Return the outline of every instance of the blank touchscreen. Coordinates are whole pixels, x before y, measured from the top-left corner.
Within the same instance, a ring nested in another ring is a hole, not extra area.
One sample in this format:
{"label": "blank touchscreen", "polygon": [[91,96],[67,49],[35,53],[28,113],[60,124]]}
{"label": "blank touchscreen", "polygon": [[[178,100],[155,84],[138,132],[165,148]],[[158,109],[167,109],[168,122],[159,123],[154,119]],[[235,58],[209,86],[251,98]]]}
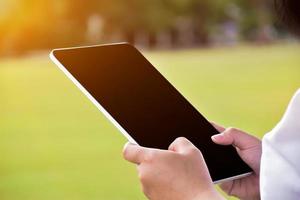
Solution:
{"label": "blank touchscreen", "polygon": [[128,44],[120,44],[116,45],[98,46],[83,48],[78,48],[54,51],[54,56],[109,113],[138,144],[147,147],[166,149],[178,137],[186,137],[196,146],[201,150],[207,164],[213,180],[215,181],[246,173],[251,171],[249,167],[240,159],[234,147],[230,146],[222,146],[214,144],[211,140],[211,136],[218,133],[218,132],[163,76],[147,61],[143,55],[132,46]]}

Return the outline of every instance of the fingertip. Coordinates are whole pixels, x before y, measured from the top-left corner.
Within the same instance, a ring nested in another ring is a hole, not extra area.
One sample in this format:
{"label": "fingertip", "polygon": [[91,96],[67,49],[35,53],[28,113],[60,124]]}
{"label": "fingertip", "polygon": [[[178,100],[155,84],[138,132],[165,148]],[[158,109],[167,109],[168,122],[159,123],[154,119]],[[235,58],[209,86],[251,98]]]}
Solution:
{"label": "fingertip", "polygon": [[123,147],[123,149],[126,149],[127,147],[130,143],[128,142],[127,141]]}
{"label": "fingertip", "polygon": [[130,146],[135,145],[129,142],[128,142],[124,145],[123,149],[122,154],[123,152],[123,157],[126,158],[126,155],[128,151],[128,148],[130,148]]}
{"label": "fingertip", "polygon": [[124,153],[130,144],[130,142],[126,142],[124,146],[123,147],[123,153]]}
{"label": "fingertip", "polygon": [[195,147],[193,143],[186,138],[184,137],[179,137],[175,139],[170,145],[168,149],[171,150],[175,152],[181,153],[185,152],[186,149],[191,147]]}
{"label": "fingertip", "polygon": [[123,145],[122,154],[124,158],[126,158],[127,146],[128,148],[129,142],[126,142],[124,146]]}
{"label": "fingertip", "polygon": [[140,164],[141,161],[143,156],[143,151],[141,150],[144,150],[143,147],[137,146],[139,145],[132,143],[128,142],[124,145],[123,152],[123,158],[128,161],[136,164]]}
{"label": "fingertip", "polygon": [[212,141],[216,143],[218,143],[222,142],[224,137],[223,138],[223,134],[217,134],[212,136],[211,137]]}

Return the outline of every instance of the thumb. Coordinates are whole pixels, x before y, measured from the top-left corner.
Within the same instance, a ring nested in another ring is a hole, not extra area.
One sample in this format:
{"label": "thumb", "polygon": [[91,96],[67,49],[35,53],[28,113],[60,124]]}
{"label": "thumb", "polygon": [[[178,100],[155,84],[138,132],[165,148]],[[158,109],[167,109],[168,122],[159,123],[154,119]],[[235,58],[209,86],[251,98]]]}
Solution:
{"label": "thumb", "polygon": [[225,131],[219,134],[212,136],[212,139],[214,143],[222,145],[232,145],[237,147],[242,150],[244,150],[252,147],[257,145],[259,142],[259,140],[255,137],[244,132],[238,129],[234,128],[227,128]]}
{"label": "thumb", "polygon": [[137,164],[141,164],[139,163],[143,162],[145,155],[147,152],[148,151],[147,148],[142,147],[138,145],[130,143],[126,143],[123,149],[123,155],[124,159],[128,161]]}

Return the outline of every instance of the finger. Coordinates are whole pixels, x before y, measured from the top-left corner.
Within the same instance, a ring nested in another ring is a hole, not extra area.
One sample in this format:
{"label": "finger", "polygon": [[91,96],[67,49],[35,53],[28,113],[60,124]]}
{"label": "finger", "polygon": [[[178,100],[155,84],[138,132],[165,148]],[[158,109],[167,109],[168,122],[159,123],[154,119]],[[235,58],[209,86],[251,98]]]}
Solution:
{"label": "finger", "polygon": [[143,160],[148,149],[145,148],[135,144],[130,143],[126,143],[123,149],[123,155],[124,159],[128,161],[136,164],[140,164]]}
{"label": "finger", "polygon": [[220,132],[226,131],[225,130],[225,128],[223,126],[219,125],[216,123],[212,121],[209,122],[214,126],[215,130],[216,129]]}
{"label": "finger", "polygon": [[233,186],[233,181],[228,181],[230,182],[226,182],[219,184],[219,185],[222,190],[229,195],[231,195],[232,190]]}
{"label": "finger", "polygon": [[232,145],[232,140],[227,137],[225,138],[224,134],[222,133],[214,135],[211,137],[211,138],[214,143],[222,145]]}
{"label": "finger", "polygon": [[173,143],[172,142],[168,149],[172,151],[174,151],[180,153],[184,153],[186,152],[192,148],[196,148],[189,140],[183,137],[178,137],[180,138],[175,139]]}
{"label": "finger", "polygon": [[156,159],[162,158],[170,152],[166,150],[162,150],[153,148],[148,148],[140,146],[135,144],[130,143],[126,143],[123,149],[123,157],[128,161],[136,164],[140,164],[144,162],[151,161],[155,158]]}
{"label": "finger", "polygon": [[257,145],[259,142],[259,140],[255,137],[244,132],[235,128],[228,128],[223,132],[219,134],[212,136],[212,140],[217,144],[224,145],[233,145],[237,147],[242,150],[250,148]]}

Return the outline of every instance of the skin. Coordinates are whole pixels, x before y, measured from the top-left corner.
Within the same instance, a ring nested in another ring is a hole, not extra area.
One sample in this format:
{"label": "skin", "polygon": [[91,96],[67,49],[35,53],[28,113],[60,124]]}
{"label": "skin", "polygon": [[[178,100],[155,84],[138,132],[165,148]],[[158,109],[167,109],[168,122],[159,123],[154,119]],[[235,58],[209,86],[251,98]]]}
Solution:
{"label": "skin", "polygon": [[221,133],[212,137],[213,142],[217,144],[224,145],[232,145],[236,148],[237,152],[243,161],[249,165],[252,169],[254,173],[249,176],[220,184],[221,189],[229,195],[231,196],[235,196],[242,200],[253,200],[260,199],[259,182],[260,169],[260,165],[262,150],[262,145],[260,140],[255,137],[240,130],[235,128],[228,128],[226,129],[214,123],[212,123],[217,130]]}
{"label": "skin", "polygon": [[[185,138],[181,137],[176,139],[169,147],[168,150],[162,150],[142,147],[138,145],[127,143],[124,148],[123,153],[124,158],[128,161],[137,164],[138,175],[141,183],[144,194],[151,200],[198,200],[202,199],[219,200],[223,198],[215,189],[211,178],[201,152],[191,142]],[[228,194],[239,197],[241,199],[259,199],[259,170],[261,151],[261,142],[256,138],[237,129],[230,128],[226,129],[213,123],[213,125],[222,133],[211,137],[214,142],[221,145],[234,145],[242,159],[253,169],[254,173],[250,176],[237,180],[224,183],[219,186]]]}
{"label": "skin", "polygon": [[[138,173],[145,195],[151,200],[188,200],[209,199],[211,200],[223,198],[214,189],[212,181],[201,153],[191,142],[184,138],[177,138],[170,146],[167,151],[155,149],[146,148],[131,144],[125,145],[123,152],[124,158],[130,162],[137,164]],[[235,196],[243,200],[253,200],[260,199],[259,183],[260,167],[260,163],[262,151],[261,141],[253,136],[235,128],[225,128],[214,123],[212,123],[221,133],[212,137],[213,142],[220,145],[232,145],[236,148],[237,152],[244,162],[248,164],[253,169],[253,174],[249,176],[239,179],[223,183],[220,186],[228,195]],[[289,24],[294,25],[293,29],[298,33],[300,28],[299,8],[299,1],[295,0],[278,0],[276,5],[283,18]]]}
{"label": "skin", "polygon": [[144,194],[151,200],[190,200],[205,199],[218,200],[222,198],[215,190],[207,168],[201,153],[192,143],[185,138],[178,138],[170,145],[169,150],[162,150],[146,148],[131,144],[128,143],[125,147],[123,153],[125,159],[133,163],[137,164],[138,173]]}
{"label": "skin", "polygon": [[[218,199],[223,199],[214,189],[212,181],[201,153],[191,142],[184,138],[178,138],[172,143],[167,151],[146,148],[130,144],[125,145],[123,153],[125,159],[137,165],[138,172],[144,193],[151,200],[175,200]],[[260,163],[262,151],[262,145],[260,140],[238,129],[232,128],[225,128],[214,123],[212,123],[216,129],[221,133],[212,137],[213,142],[220,145],[233,145],[236,149],[241,159],[251,167],[253,171],[251,175],[243,178],[223,183],[220,186],[228,195],[237,197],[243,200],[253,200],[260,199],[259,183],[260,169]],[[299,5],[299,1],[295,0],[278,0],[276,5],[283,18],[289,24],[293,25],[294,30],[299,34],[300,21],[298,9]]]}

